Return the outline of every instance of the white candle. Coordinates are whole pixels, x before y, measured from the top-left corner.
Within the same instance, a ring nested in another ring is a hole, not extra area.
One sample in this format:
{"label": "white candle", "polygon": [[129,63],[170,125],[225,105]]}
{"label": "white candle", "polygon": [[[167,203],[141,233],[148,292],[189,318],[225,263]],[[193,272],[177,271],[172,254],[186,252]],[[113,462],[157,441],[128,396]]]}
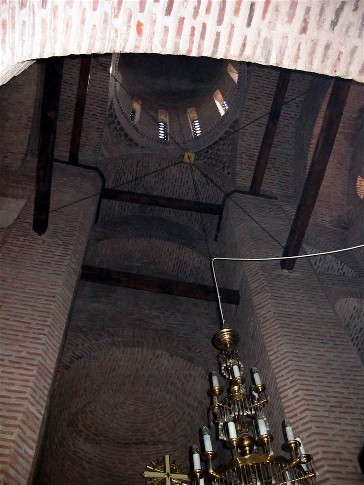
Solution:
{"label": "white candle", "polygon": [[296,438],[300,445],[300,451],[301,455],[307,454],[306,453],[302,443],[301,439],[297,436],[297,438]]}
{"label": "white candle", "polygon": [[234,422],[230,421],[228,423],[228,431],[230,439],[236,439],[237,437],[236,429],[235,424]]}
{"label": "white candle", "polygon": [[212,380],[212,387],[219,387],[219,383],[218,378],[216,372],[212,372],[211,374]]}
{"label": "white candle", "polygon": [[[301,457],[306,454],[306,452],[303,446],[301,439],[297,436],[297,438],[296,438],[300,445],[300,451]],[[301,463],[301,466],[306,473],[308,470],[308,468],[306,464],[305,463]]]}
{"label": "white candle", "polygon": [[254,381],[255,385],[258,386],[262,384],[259,373],[258,372],[257,368],[252,368]]}
{"label": "white candle", "polygon": [[200,478],[199,481],[199,485],[204,485],[205,483],[204,478]]}
{"label": "white candle", "polygon": [[266,435],[268,434],[266,424],[264,418],[258,418],[257,423],[258,423],[259,435],[262,436]]}
{"label": "white candle", "polygon": [[200,470],[201,468],[201,464],[199,452],[198,454],[197,452],[193,454],[193,462],[194,470]]}
{"label": "white candle", "polygon": [[240,376],[240,370],[238,366],[239,365],[234,365],[233,368],[233,374],[235,378],[239,378]]}
{"label": "white candle", "polygon": [[212,447],[210,435],[208,430],[206,426],[202,428],[203,434],[204,447],[206,452],[210,452],[212,451]]}
{"label": "white candle", "polygon": [[287,439],[288,441],[292,441],[295,440],[295,437],[291,426],[289,421],[285,421],[285,427]]}
{"label": "white candle", "polygon": [[284,471],[283,474],[285,478],[287,484],[291,484],[291,476],[289,472],[290,471]]}

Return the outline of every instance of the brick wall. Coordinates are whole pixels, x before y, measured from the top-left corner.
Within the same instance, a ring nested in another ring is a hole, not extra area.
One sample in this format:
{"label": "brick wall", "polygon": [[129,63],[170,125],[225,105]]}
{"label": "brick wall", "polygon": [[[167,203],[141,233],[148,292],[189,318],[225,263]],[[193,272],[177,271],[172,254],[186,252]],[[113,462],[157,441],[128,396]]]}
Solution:
{"label": "brick wall", "polygon": [[[108,106],[109,84],[111,56],[95,56],[92,58],[83,123],[80,147],[79,158],[79,163],[93,164],[98,157],[104,128],[106,112]],[[72,128],[79,76],[80,60],[80,56],[72,56],[65,59],[61,93],[60,104],[55,151],[55,157],[64,160],[68,160],[72,133]]]}
{"label": "brick wall", "polygon": [[[267,372],[268,378],[274,376],[270,394],[276,403],[278,391],[281,398],[285,415],[292,423],[295,430],[303,439],[307,450],[313,453],[320,476],[319,484],[357,484],[363,481],[356,459],[362,444],[361,430],[362,426],[363,374],[361,362],[341,323],[336,316],[326,295],[309,262],[300,260],[292,274],[280,271],[279,262],[259,263],[238,263],[244,272],[250,289],[241,291],[250,292],[257,319],[251,317],[252,312],[247,309],[237,310],[237,314],[243,319],[243,328],[253,339],[249,341],[246,358],[260,366],[263,376]],[[235,196],[255,222],[233,204],[229,204],[229,216],[236,240],[234,256],[249,257],[280,255],[282,248],[259,228],[259,223],[282,244],[289,227],[285,214],[276,202],[261,200],[257,201],[247,196]],[[279,422],[271,423],[278,429],[283,416],[278,416]]]}
{"label": "brick wall", "polygon": [[[207,392],[209,387],[208,372],[217,367],[216,354],[211,345],[211,337],[218,328],[214,304],[194,300],[82,282],[79,286],[57,380],[42,459],[39,463],[36,484],[93,482],[141,484],[140,475],[149,461],[161,458],[168,452],[179,465],[189,469],[188,446],[199,442],[199,427],[206,424],[206,410],[209,403]],[[163,269],[163,260],[158,269]]]}
{"label": "brick wall", "polygon": [[56,166],[54,172],[51,210],[49,227],[45,235],[41,237],[32,232],[32,220],[35,172],[31,167],[12,178],[2,179],[0,190],[10,196],[17,197],[20,192],[27,195],[27,202],[16,221],[9,227],[2,243],[0,254],[1,280],[0,352],[1,356],[0,374],[1,390],[0,403],[1,435],[0,482],[6,484],[26,484],[30,473],[49,391],[74,291],[90,228],[93,222],[97,198],[90,198],[61,210],[55,209],[87,195],[99,187],[98,176],[80,170]]}
{"label": "brick wall", "polygon": [[36,2],[30,0],[19,2],[5,0],[1,13],[1,42],[3,54],[0,69],[2,83],[19,70],[17,63],[31,59],[60,55],[113,52],[152,52],[183,55],[221,57],[347,77],[363,81],[364,73],[362,54],[362,18],[364,6],[360,0],[354,0],[350,2],[297,0],[285,1],[275,0],[241,1],[211,1],[190,0],[183,2],[168,0],[141,1],[127,0],[114,2],[92,1],[64,2],[60,0]]}
{"label": "brick wall", "polygon": [[28,151],[29,143],[35,140],[30,140],[32,123],[35,121],[34,117],[37,98],[37,85],[39,72],[38,65],[34,64],[21,75],[13,79],[6,85],[0,87],[0,117],[2,127],[0,131],[0,169],[5,177],[5,171],[20,167],[26,158]]}
{"label": "brick wall", "polygon": [[[278,69],[253,65],[249,69],[249,79],[246,98],[240,122],[237,162],[236,183],[247,190],[250,186],[255,166],[275,91],[279,73]],[[261,193],[278,195],[283,200],[292,198],[294,194],[294,151],[297,124],[302,104],[312,76],[304,73],[293,72],[289,84],[271,152]]]}

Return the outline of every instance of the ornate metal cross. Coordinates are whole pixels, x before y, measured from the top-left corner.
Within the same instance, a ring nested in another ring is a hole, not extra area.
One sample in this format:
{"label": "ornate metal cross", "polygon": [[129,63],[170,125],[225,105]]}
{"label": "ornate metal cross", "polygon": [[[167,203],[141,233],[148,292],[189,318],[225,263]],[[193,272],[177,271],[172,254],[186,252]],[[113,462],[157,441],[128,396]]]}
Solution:
{"label": "ornate metal cross", "polygon": [[187,475],[182,473],[178,466],[174,463],[170,464],[170,456],[165,454],[164,459],[164,464],[158,460],[156,463],[151,461],[149,465],[146,466],[146,470],[143,472],[143,476],[152,480],[147,483],[158,485],[183,485],[191,482]]}

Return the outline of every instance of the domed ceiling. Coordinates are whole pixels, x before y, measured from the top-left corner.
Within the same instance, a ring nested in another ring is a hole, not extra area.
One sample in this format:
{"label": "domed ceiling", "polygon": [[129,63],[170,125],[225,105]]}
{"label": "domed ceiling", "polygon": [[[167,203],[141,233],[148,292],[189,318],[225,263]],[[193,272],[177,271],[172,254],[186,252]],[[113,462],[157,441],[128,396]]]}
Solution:
{"label": "domed ceiling", "polygon": [[[234,121],[244,100],[244,89],[246,85],[246,66],[242,63],[234,63],[224,59],[198,58],[152,54],[122,54],[114,56],[111,80],[111,92],[112,98],[108,116],[108,135],[111,140],[109,145],[122,145],[126,138],[137,147],[142,147],[148,150],[168,152],[189,150],[194,151],[203,149],[215,142]],[[165,137],[160,137],[159,122],[165,123]],[[194,123],[198,123],[195,131]]]}
{"label": "domed ceiling", "polygon": [[226,71],[226,61],[203,57],[198,58],[183,56],[171,56],[152,54],[124,54],[119,58],[118,69],[122,77],[123,86],[136,97],[144,101],[148,100],[158,105],[174,109],[176,105],[193,106],[210,93]]}

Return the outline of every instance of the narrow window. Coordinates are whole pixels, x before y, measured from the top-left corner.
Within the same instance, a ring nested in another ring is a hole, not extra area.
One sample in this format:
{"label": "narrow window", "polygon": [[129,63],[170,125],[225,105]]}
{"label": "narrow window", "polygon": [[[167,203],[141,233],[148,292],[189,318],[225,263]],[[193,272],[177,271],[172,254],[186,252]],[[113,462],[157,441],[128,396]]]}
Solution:
{"label": "narrow window", "polygon": [[228,105],[226,101],[224,99],[220,91],[218,90],[216,90],[213,96],[217,107],[221,116],[224,116],[228,109]]}
{"label": "narrow window", "polygon": [[364,199],[364,178],[363,178],[360,176],[358,176],[357,179],[356,187],[357,191],[357,194],[360,199]]}
{"label": "narrow window", "polygon": [[194,107],[187,109],[187,115],[189,120],[192,133],[194,137],[198,137],[200,136],[202,132],[199,119],[195,108]]}
{"label": "narrow window", "polygon": [[169,123],[168,112],[164,110],[159,110],[158,113],[158,136],[160,140],[168,141],[169,137]]}
{"label": "narrow window", "polygon": [[228,73],[234,81],[236,84],[238,81],[238,73],[236,69],[229,63],[227,67],[227,71]]}
{"label": "narrow window", "polygon": [[134,99],[133,102],[129,117],[132,124],[136,125],[139,121],[141,112],[141,101]]}

